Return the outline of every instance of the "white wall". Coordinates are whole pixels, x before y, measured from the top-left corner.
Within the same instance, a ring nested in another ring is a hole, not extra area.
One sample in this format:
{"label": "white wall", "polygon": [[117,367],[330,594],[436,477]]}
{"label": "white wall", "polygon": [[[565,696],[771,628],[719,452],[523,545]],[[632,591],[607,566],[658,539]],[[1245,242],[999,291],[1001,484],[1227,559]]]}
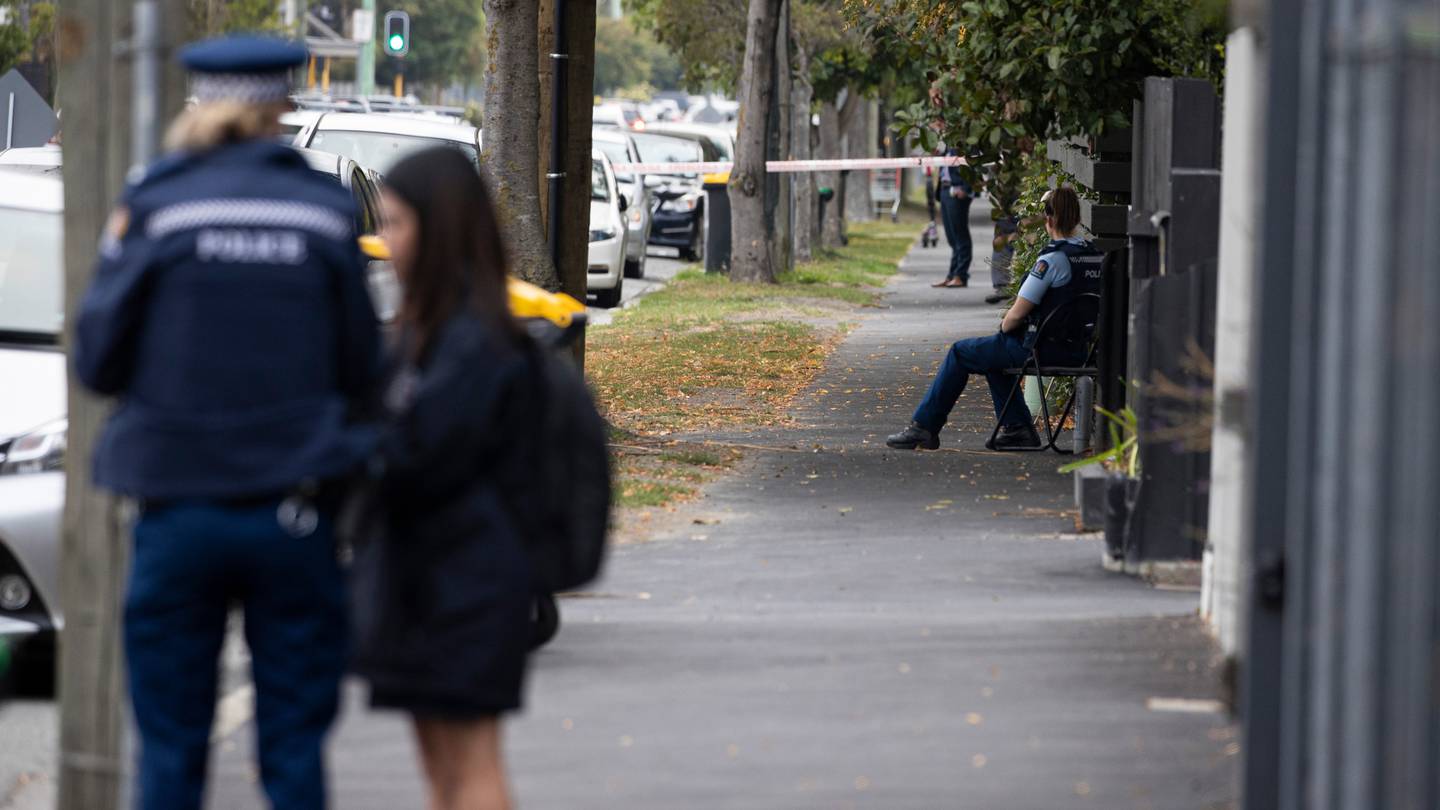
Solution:
{"label": "white wall", "polygon": [[1262,192],[1262,132],[1265,60],[1254,28],[1244,27],[1232,32],[1227,40],[1222,155],[1222,188],[1215,374],[1216,414],[1213,440],[1208,545],[1204,559],[1202,612],[1216,634],[1225,653],[1234,653],[1239,643],[1248,578],[1250,549],[1249,524],[1253,475],[1250,463],[1244,415],[1252,357],[1251,344],[1259,214],[1258,205]]}

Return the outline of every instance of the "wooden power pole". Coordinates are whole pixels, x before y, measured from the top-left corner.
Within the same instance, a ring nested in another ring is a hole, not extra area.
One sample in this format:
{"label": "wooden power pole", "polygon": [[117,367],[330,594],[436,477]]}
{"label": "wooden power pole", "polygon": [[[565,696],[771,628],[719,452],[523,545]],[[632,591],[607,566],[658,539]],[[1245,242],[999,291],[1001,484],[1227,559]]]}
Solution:
{"label": "wooden power pole", "polygon": [[[59,685],[60,721],[59,810],[112,810],[118,807],[126,768],[122,661],[119,625],[124,580],[128,569],[129,537],[116,501],[91,486],[89,458],[108,406],[88,393],[72,378],[69,385],[66,505],[61,546],[61,597],[66,623],[60,639]],[[62,0],[58,24],[58,108],[62,110],[65,197],[64,254],[68,346],[77,305],[88,284],[100,234],[132,162],[132,54],[127,53],[131,38],[133,4],[108,0]],[[162,46],[156,91],[162,121],[183,104],[184,80]],[[182,38],[186,10],[180,0],[162,0],[163,8],[154,8],[161,43],[178,43]]]}

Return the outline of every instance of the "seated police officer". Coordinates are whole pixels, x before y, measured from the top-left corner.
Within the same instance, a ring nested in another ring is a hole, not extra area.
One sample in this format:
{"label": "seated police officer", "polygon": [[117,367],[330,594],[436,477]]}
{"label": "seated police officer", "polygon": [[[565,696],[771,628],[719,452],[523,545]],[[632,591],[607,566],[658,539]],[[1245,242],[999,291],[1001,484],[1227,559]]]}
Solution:
{"label": "seated police officer", "polygon": [[1021,396],[1004,408],[1015,379],[1004,374],[1004,369],[1022,366],[1029,354],[1034,342],[1034,327],[1060,306],[1082,294],[1100,292],[1102,252],[1075,233],[1080,221],[1079,199],[1071,188],[1059,188],[1048,194],[1045,203],[1046,228],[1053,241],[1048,244],[1026,278],[1013,305],[1004,316],[1000,330],[992,336],[962,339],[952,344],[928,392],[905,429],[887,438],[887,446],[899,449],[938,449],[938,435],[972,373],[986,375],[997,418],[1003,422],[995,441],[986,443],[992,449],[1031,448],[1041,446],[1031,415]]}
{"label": "seated police officer", "polygon": [[166,138],[171,152],[126,191],[102,238],[101,256],[78,316],[73,363],[83,384],[119,400],[93,459],[96,484],[137,500],[140,508],[123,623],[128,683],[140,740],[137,806],[146,810],[200,809],[217,688],[217,662],[232,604],[242,608],[255,688],[260,778],[274,808],[324,808],[323,743],[337,710],[339,682],[346,665],[346,601],[332,536],[326,484],[348,474],[373,452],[374,430],[353,423],[352,406],[370,394],[378,374],[379,337],[356,240],[353,199],[333,178],[311,171],[298,153],[278,141],[280,113],[288,109],[289,71],[307,58],[303,47],[274,38],[236,37],[197,43],[182,54],[198,104],[175,121]]}

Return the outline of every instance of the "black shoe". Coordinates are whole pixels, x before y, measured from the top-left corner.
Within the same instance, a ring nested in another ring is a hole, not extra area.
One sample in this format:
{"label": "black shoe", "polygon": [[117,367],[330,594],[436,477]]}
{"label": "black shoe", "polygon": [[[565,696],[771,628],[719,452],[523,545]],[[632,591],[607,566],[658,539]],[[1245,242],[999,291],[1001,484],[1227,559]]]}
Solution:
{"label": "black shoe", "polygon": [[1024,449],[1033,449],[1041,447],[1041,440],[1033,425],[1027,423],[1023,424],[1003,427],[993,439],[986,441],[986,448],[993,450]]}
{"label": "black shoe", "polygon": [[985,303],[990,304],[997,304],[1005,301],[1010,297],[1008,293],[997,289],[994,293],[985,297]]}
{"label": "black shoe", "polygon": [[897,449],[920,449],[935,450],[939,448],[938,435],[913,423],[900,432],[889,436],[886,441],[887,446]]}

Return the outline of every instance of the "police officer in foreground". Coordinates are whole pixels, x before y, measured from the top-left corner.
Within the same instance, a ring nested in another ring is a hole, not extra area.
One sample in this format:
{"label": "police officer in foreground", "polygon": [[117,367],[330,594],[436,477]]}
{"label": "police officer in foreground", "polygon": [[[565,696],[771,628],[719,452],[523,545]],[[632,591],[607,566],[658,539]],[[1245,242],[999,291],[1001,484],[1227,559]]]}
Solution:
{"label": "police officer in foreground", "polygon": [[147,810],[200,809],[217,691],[217,664],[231,606],[242,607],[255,687],[260,776],[273,807],[284,810],[325,807],[324,742],[337,710],[339,683],[346,664],[346,600],[333,542],[327,483],[344,476],[371,453],[374,432],[354,422],[353,406],[369,394],[377,378],[379,339],[356,238],[354,202],[334,179],[309,170],[300,154],[278,142],[278,116],[288,108],[289,71],[307,58],[302,46],[263,37],[233,37],[197,43],[182,53],[198,104],[178,118],[167,135],[167,154],[126,192],[102,239],[99,263],[78,315],[74,359],[77,376],[89,388],[119,399],[93,460],[96,484],[136,500],[140,507],[123,621],[130,694],[140,737],[137,807]]}

